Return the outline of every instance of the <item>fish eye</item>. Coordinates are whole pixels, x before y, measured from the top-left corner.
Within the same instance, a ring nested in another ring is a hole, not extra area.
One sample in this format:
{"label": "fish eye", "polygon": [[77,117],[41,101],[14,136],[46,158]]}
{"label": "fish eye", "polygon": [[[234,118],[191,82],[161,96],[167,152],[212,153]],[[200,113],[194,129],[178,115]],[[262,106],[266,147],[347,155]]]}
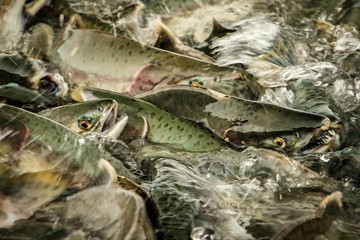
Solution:
{"label": "fish eye", "polygon": [[276,138],[275,138],[274,142],[276,145],[277,146],[282,148],[283,150],[286,146],[286,142],[283,138],[279,137],[278,137]]}
{"label": "fish eye", "polygon": [[102,112],[104,110],[102,106],[97,106],[98,110],[98,111]]}
{"label": "fish eye", "polygon": [[88,130],[92,128],[94,124],[94,120],[95,120],[93,116],[84,114],[82,115],[78,118],[78,124],[79,128],[84,130]]}
{"label": "fish eye", "polygon": [[205,80],[201,78],[198,77],[194,77],[196,78],[192,78],[189,82],[189,85],[195,87],[199,87],[204,86]]}
{"label": "fish eye", "polygon": [[58,90],[58,86],[54,81],[53,82],[49,76],[44,76],[46,77],[41,78],[39,82],[38,88],[40,92],[54,93]]}

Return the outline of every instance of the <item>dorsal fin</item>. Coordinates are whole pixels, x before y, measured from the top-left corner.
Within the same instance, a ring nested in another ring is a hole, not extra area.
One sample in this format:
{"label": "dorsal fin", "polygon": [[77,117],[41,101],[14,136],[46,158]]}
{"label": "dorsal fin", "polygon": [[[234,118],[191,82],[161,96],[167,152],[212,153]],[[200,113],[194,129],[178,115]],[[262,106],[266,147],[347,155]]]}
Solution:
{"label": "dorsal fin", "polygon": [[202,60],[207,62],[214,63],[215,61],[214,59],[207,55],[182,43],[175,35],[170,29],[161,22],[157,22],[155,26],[156,31],[158,35],[158,38],[154,46],[155,47],[174,52],[180,54],[185,55]]}
{"label": "dorsal fin", "polygon": [[178,44],[182,44],[180,40],[176,37],[172,31],[161,22],[157,22],[155,28],[156,32],[158,35],[158,37],[154,46],[155,47],[170,51],[175,52],[177,43]]}
{"label": "dorsal fin", "polygon": [[231,33],[237,31],[234,29],[230,29],[226,28],[219,23],[214,17],[213,20],[213,27],[212,31],[209,36],[205,41],[207,42],[215,38],[219,38],[224,36],[228,33]]}

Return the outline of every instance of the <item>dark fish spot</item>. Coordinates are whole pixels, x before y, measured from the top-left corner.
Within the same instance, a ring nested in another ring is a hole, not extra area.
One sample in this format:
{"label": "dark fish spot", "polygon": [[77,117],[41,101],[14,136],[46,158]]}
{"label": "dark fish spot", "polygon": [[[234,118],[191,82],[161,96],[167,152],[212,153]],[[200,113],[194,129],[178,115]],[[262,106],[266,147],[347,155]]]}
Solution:
{"label": "dark fish spot", "polygon": [[233,106],[233,101],[230,101],[229,103],[229,107],[232,108]]}
{"label": "dark fish spot", "polygon": [[205,136],[203,134],[199,134],[198,136],[199,138],[203,138]]}
{"label": "dark fish spot", "polygon": [[171,136],[169,136],[168,135],[167,140],[170,140]]}
{"label": "dark fish spot", "polygon": [[119,57],[116,57],[115,60],[115,62],[118,62],[119,61]]}
{"label": "dark fish spot", "polygon": [[[158,119],[158,121],[161,121],[163,118],[163,116],[160,116]],[[165,127],[168,125],[167,123]]]}
{"label": "dark fish spot", "polygon": [[162,126],[161,122],[157,127],[157,128],[161,128]]}
{"label": "dark fish spot", "polygon": [[168,123],[167,122],[164,126],[165,128],[168,127]]}
{"label": "dark fish spot", "polygon": [[95,40],[92,45],[92,47],[96,47],[97,43]]}
{"label": "dark fish spot", "polygon": [[189,141],[192,137],[192,135],[190,134],[188,134],[188,139]]}
{"label": "dark fish spot", "polygon": [[114,40],[112,40],[109,45],[111,47],[115,46],[114,45]]}
{"label": "dark fish spot", "polygon": [[130,56],[132,56],[132,51],[129,51],[128,54]]}
{"label": "dark fish spot", "polygon": [[170,127],[169,130],[170,131],[174,128],[172,127]]}
{"label": "dark fish spot", "polygon": [[128,63],[128,60],[126,59],[123,61],[126,63]]}
{"label": "dark fish spot", "polygon": [[126,46],[129,46],[130,44],[130,42],[128,42],[127,41]]}
{"label": "dark fish spot", "polygon": [[145,57],[147,58],[151,58],[152,56],[152,54],[150,54]]}
{"label": "dark fish spot", "polygon": [[179,131],[184,131],[184,128],[180,128],[182,129],[179,129]]}
{"label": "dark fish spot", "polygon": [[125,47],[123,45],[119,45],[118,50],[121,50]]}
{"label": "dark fish spot", "polygon": [[139,54],[144,54],[144,52],[145,51],[141,50],[140,49]]}
{"label": "dark fish spot", "polygon": [[115,53],[113,52],[111,55],[112,59],[113,58],[115,57]]}

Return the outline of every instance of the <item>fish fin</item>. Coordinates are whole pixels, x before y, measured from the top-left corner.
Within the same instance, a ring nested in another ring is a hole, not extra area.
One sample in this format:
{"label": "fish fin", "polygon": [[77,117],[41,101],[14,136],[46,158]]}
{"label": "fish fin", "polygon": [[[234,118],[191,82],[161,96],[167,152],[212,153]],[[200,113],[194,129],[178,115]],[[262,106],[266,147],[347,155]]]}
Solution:
{"label": "fish fin", "polygon": [[133,181],[123,176],[117,176],[117,181],[118,185],[124,189],[128,190],[133,191],[140,195],[145,201],[152,197],[150,192],[151,191],[149,191],[142,186],[141,186]]}
{"label": "fish fin", "polygon": [[336,191],[325,197],[321,202],[315,213],[316,216],[318,217],[322,217],[324,213],[330,214],[331,215],[335,215],[335,214],[343,209],[343,205],[342,200],[343,195],[340,191]]}
{"label": "fish fin", "polygon": [[158,36],[158,37],[154,46],[155,47],[166,50],[174,52],[176,51],[177,47],[176,45],[180,43],[182,44],[180,41],[171,30],[162,23],[163,22],[157,21],[159,22],[155,23],[155,30]]}
{"label": "fish fin", "polygon": [[235,29],[230,29],[226,28],[219,23],[214,17],[213,19],[213,27],[212,31],[209,36],[205,41],[205,42],[209,42],[215,38],[219,38],[224,36],[229,33],[232,33],[236,31]]}
{"label": "fish fin", "polygon": [[103,159],[101,159],[98,164],[99,171],[97,175],[93,181],[93,185],[97,186],[100,185],[105,185],[110,184],[117,181],[117,174],[113,166],[107,161]]}
{"label": "fish fin", "polygon": [[217,62],[214,59],[207,55],[202,52],[195,49],[187,46],[180,40],[179,40],[171,30],[161,22],[157,22],[156,24],[155,22],[155,29],[158,35],[158,37],[156,42],[154,46],[155,47],[169,51],[199,59],[208,62],[213,63]]}
{"label": "fish fin", "polygon": [[129,86],[127,87],[126,92],[131,95],[135,95],[144,91],[150,90],[156,85],[157,81],[153,81],[153,80],[150,75],[150,73],[154,68],[157,65],[153,64],[147,64],[139,69],[135,74],[133,77],[131,82]]}

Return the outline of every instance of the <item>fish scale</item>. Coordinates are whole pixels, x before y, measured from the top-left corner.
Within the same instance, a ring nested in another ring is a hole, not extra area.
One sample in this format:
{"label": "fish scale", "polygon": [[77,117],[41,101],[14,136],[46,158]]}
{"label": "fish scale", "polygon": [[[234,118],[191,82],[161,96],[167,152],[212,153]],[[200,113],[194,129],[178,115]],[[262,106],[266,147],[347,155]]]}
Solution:
{"label": "fish scale", "polygon": [[261,91],[255,82],[249,81],[246,77],[246,73],[241,69],[229,67],[222,67],[193,58],[149,46],[144,46],[137,42],[122,36],[114,37],[113,35],[97,31],[81,29],[83,30],[70,30],[66,35],[65,40],[58,44],[57,51],[54,55],[68,71],[79,71],[86,74],[91,86],[120,92],[129,91],[129,84],[132,83],[131,88],[135,87],[141,89],[146,84],[153,86],[173,83],[195,77],[208,77],[217,81],[226,80],[239,79],[244,85],[254,87],[253,91],[255,95]]}
{"label": "fish scale", "polygon": [[99,169],[99,161],[102,159],[108,160],[115,168],[118,174],[130,178],[128,179],[136,180],[136,178],[125,168],[121,162],[114,158],[107,152],[102,150],[96,145],[89,141],[87,141],[81,136],[62,125],[54,121],[27,111],[20,109],[16,107],[4,104],[0,104],[0,115],[9,114],[26,125],[30,130],[31,135],[36,136],[36,140],[46,145],[47,145],[60,154],[64,154],[65,157],[69,157],[73,160],[75,165],[81,167],[83,171],[91,177],[102,177],[102,169]]}
{"label": "fish scale", "polygon": [[[88,97],[109,98],[113,99],[119,103],[119,109],[124,105],[137,109],[136,113],[141,116],[144,116],[149,126],[149,130],[146,137],[152,142],[169,145],[175,148],[190,151],[216,151],[227,145],[209,131],[196,124],[184,119],[182,119],[163,110],[147,102],[113,92],[100,89],[90,88],[84,88],[80,90],[80,94],[85,101]],[[129,120],[131,123],[131,117],[128,112]]]}

